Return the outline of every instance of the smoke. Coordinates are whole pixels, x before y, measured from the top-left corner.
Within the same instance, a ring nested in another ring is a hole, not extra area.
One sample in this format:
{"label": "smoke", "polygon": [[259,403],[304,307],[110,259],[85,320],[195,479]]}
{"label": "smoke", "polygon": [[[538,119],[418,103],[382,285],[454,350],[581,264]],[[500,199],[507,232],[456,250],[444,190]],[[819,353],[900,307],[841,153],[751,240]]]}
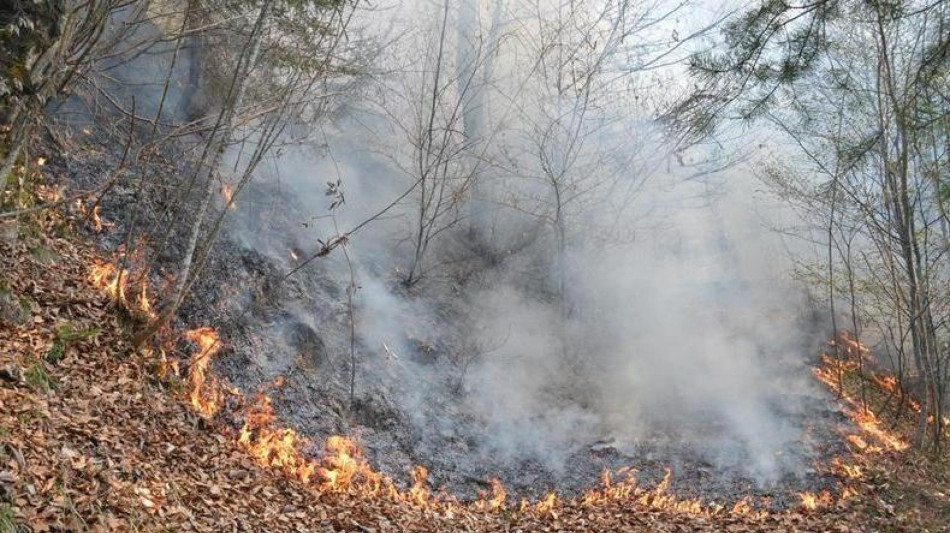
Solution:
{"label": "smoke", "polygon": [[[309,142],[285,146],[259,167],[255,181],[230,215],[229,237],[288,272],[333,237],[357,228],[346,245],[295,274],[306,296],[284,304],[283,312],[261,334],[273,336],[267,356],[248,358],[268,374],[292,372],[301,334],[337,371],[314,376],[315,380],[346,382],[349,372],[347,287],[353,284],[357,397],[364,403],[389,404],[407,424],[415,457],[465,469],[464,457],[487,473],[529,461],[561,473],[579,451],[607,442],[624,457],[638,458],[647,449],[687,450],[713,465],[736,470],[767,485],[801,467],[803,433],[800,397],[809,393],[803,361],[810,333],[804,321],[807,306],[791,277],[782,241],[767,228],[787,216],[760,194],[747,163],[725,164],[738,148],[676,152],[653,119],[684,83],[680,66],[622,76],[615,70],[645,63],[633,50],[659,55],[679,46],[655,41],[681,21],[630,17],[649,30],[619,38],[595,16],[596,24],[577,23],[548,36],[549,24],[524,24],[544,11],[465,0],[476,8],[478,28],[445,34],[430,4],[403,3],[386,23],[370,16],[359,31],[379,35],[376,66],[330,124],[315,127]],[[404,285],[419,227],[419,158],[447,147],[462,154],[439,167],[455,169],[447,195],[461,200],[446,207],[425,257],[422,282]],[[568,70],[573,77],[591,68],[604,68],[606,75],[582,91],[537,56],[559,40],[595,48]],[[442,54],[441,79],[435,79],[438,37],[457,49],[469,38],[471,49]],[[327,186],[339,180],[346,203],[331,210]],[[443,145],[420,145],[427,121],[445,141]],[[249,151],[250,138],[232,150],[230,165]],[[571,34],[580,27],[604,37],[601,41]],[[460,89],[471,79],[477,98]],[[477,175],[477,187],[457,176]]]}
{"label": "smoke", "polygon": [[[609,442],[625,456],[636,457],[641,449],[659,442],[675,443],[719,467],[738,470],[766,485],[801,468],[802,455],[794,452],[804,430],[795,394],[807,394],[805,301],[791,280],[782,244],[762,215],[779,212],[764,196],[753,194],[755,182],[746,168],[738,165],[702,182],[686,180],[688,169],[667,171],[664,164],[652,164],[653,173],[622,215],[610,209],[585,214],[582,223],[592,228],[625,227],[625,240],[585,235],[583,225],[565,250],[567,310],[556,295],[556,247],[548,229],[538,230],[531,219],[505,212],[494,217],[495,242],[514,243],[527,234],[540,233],[530,244],[496,261],[459,253],[467,241],[464,230],[451,232],[431,250],[439,272],[409,291],[400,282],[407,256],[402,246],[411,227],[412,204],[399,206],[352,238],[347,251],[354,270],[359,396],[392,402],[419,434],[463,435],[473,459],[490,471],[531,460],[559,473],[572,456],[598,442]],[[321,157],[289,154],[279,161],[282,188],[301,204],[297,216],[314,222],[305,230],[293,216],[263,238],[257,223],[242,228],[247,243],[292,269],[287,248],[315,249],[314,240],[354,226],[378,211],[404,191],[405,181],[384,179],[396,173],[382,157],[353,147],[361,142],[342,125],[320,150]],[[342,286],[349,283],[349,265],[338,250],[317,267],[296,275],[328,279]],[[323,327],[310,316],[303,316],[338,352],[330,356],[341,362],[348,357],[340,322]],[[348,203],[327,220],[325,181],[342,178]],[[439,444],[424,437],[418,444],[422,458]],[[250,208],[235,213],[237,227]],[[325,314],[325,310],[302,310],[302,314]]]}

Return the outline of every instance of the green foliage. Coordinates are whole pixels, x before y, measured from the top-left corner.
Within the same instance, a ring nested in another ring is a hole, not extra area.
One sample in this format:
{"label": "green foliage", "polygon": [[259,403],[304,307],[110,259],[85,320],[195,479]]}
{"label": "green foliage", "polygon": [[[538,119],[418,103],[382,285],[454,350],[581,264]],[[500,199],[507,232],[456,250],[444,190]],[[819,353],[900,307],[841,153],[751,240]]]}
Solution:
{"label": "green foliage", "polygon": [[2,503],[0,506],[0,533],[17,533],[19,528],[18,527],[14,520],[12,508],[9,503]]}
{"label": "green foliage", "polygon": [[65,355],[65,344],[57,341],[53,345],[47,353],[45,357],[46,361],[54,364],[59,362]]}
{"label": "green foliage", "polygon": [[40,361],[35,361],[27,370],[23,375],[28,385],[37,390],[47,392],[54,390],[57,385],[55,381],[46,370]]}
{"label": "green foliage", "polygon": [[53,345],[45,357],[46,361],[52,363],[56,363],[62,359],[65,355],[67,347],[72,343],[84,341],[93,338],[100,332],[100,328],[92,328],[81,330],[74,330],[71,325],[66,324],[57,329]]}
{"label": "green foliage", "polygon": [[[58,38],[59,20],[62,15],[60,2],[48,0],[32,0],[6,2],[0,5],[0,110],[5,110],[34,93],[31,77],[32,63]],[[0,123],[5,122],[5,118],[0,113]]]}
{"label": "green foliage", "polygon": [[89,340],[95,337],[102,330],[99,328],[91,328],[79,330],[74,329],[71,325],[66,324],[58,328],[56,334],[57,340],[67,343],[83,341]]}

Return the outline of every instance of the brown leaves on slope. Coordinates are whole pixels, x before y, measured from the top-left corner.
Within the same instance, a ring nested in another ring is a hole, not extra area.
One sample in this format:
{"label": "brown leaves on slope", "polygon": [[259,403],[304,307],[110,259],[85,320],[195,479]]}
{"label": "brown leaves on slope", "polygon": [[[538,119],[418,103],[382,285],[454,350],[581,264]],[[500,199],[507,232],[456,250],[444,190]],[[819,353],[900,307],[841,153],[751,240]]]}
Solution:
{"label": "brown leaves on slope", "polygon": [[[760,517],[733,515],[702,516],[646,509],[627,499],[607,500],[596,505],[553,499],[543,512],[514,512],[458,506],[440,510],[390,498],[369,498],[351,493],[324,493],[276,470],[262,468],[234,436],[234,428],[216,428],[189,410],[186,399],[177,400],[154,375],[162,362],[131,353],[123,326],[110,306],[111,299],[88,285],[88,266],[97,264],[94,252],[59,238],[0,245],[0,288],[25,302],[29,319],[0,322],[0,528],[8,518],[22,531],[239,531],[260,532],[301,531],[421,532],[436,531],[503,531],[750,532],[861,531],[843,514],[787,512]],[[90,332],[66,342],[59,337],[66,326],[72,331]],[[39,260],[33,248],[50,251]]]}

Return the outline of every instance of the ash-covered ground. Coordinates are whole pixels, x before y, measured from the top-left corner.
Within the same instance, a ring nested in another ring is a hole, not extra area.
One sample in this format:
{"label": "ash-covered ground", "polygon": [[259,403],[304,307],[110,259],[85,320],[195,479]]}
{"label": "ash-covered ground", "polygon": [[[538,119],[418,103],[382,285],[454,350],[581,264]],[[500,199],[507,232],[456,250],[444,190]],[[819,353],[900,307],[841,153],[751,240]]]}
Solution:
{"label": "ash-covered ground", "polygon": [[[288,272],[319,248],[307,235],[308,209],[297,202],[291,189],[256,184],[240,201],[203,277],[177,319],[181,327],[212,325],[226,343],[213,368],[248,394],[267,388],[283,421],[314,439],[314,455],[327,435],[344,434],[357,436],[374,466],[395,479],[407,483],[412,465],[426,465],[433,487],[443,487],[460,498],[473,498],[497,477],[513,497],[539,498],[551,490],[570,495],[598,485],[603,470],[635,475],[646,487],[658,483],[668,468],[672,473],[672,489],[679,495],[726,503],[748,496],[768,497],[775,507],[798,503],[797,492],[832,488],[836,481],[815,468],[845,450],[839,431],[848,423],[818,385],[770,397],[764,411],[787,431],[780,447],[764,452],[774,456],[771,472],[748,467],[761,460],[762,450],[748,451],[749,435],[738,435],[721,410],[657,405],[657,411],[646,417],[636,409],[636,436],[615,432],[616,424],[572,423],[583,418],[576,413],[596,410],[568,391],[547,390],[549,412],[532,412],[505,425],[488,416],[471,395],[483,393],[478,366],[493,353],[464,353],[466,332],[455,321],[469,316],[466,283],[484,283],[488,275],[460,271],[455,288],[458,299],[441,302],[437,312],[390,325],[395,336],[372,346],[365,335],[357,335],[354,402],[350,405],[351,360],[346,286],[350,281],[338,262],[319,259],[287,278]],[[105,249],[114,251],[126,241],[131,202],[140,202],[139,223],[146,228],[161,212],[162,198],[136,189],[137,180],[164,175],[181,162],[165,156],[120,181],[104,202],[102,215],[112,225],[97,236]],[[102,178],[121,156],[119,145],[82,133],[72,141],[97,147],[51,158],[47,170],[85,188]],[[778,373],[807,376],[808,355],[819,347],[802,345],[802,358]],[[726,301],[719,307],[704,305],[703,313],[712,321],[743,312]],[[424,287],[412,295],[393,278],[386,289],[411,303],[426,299]],[[174,245],[157,265],[156,272],[173,270],[179,252]],[[552,424],[563,412],[568,425],[551,434]],[[358,305],[355,309],[356,328],[367,326]],[[538,442],[530,442],[532,424],[539,424]],[[278,376],[285,378],[281,387],[270,387]],[[470,268],[490,269],[485,260]],[[520,425],[513,439],[504,433]],[[480,261],[474,250],[467,264]]]}
{"label": "ash-covered ground", "polygon": [[[671,205],[662,224],[640,224],[625,243],[599,248],[582,241],[566,255],[571,298],[561,303],[552,287],[552,241],[546,229],[524,219],[501,217],[490,242],[459,229],[439,242],[430,274],[418,286],[404,286],[406,207],[394,209],[351,237],[346,256],[340,248],[288,276],[329,238],[356,225],[403,190],[386,163],[366,153],[338,151],[332,165],[325,146],[303,146],[286,159],[268,160],[255,182],[240,195],[199,282],[176,318],[177,328],[216,327],[225,345],[212,368],[248,394],[266,389],[283,421],[313,439],[315,456],[327,435],[356,435],[375,467],[404,483],[413,465],[427,466],[431,484],[466,499],[488,489],[491,478],[500,479],[512,497],[537,498],[552,490],[568,496],[598,485],[603,470],[633,474],[646,487],[657,483],[670,468],[673,492],[723,504],[748,496],[768,497],[775,507],[798,503],[796,492],[829,489],[836,482],[815,468],[845,450],[839,431],[847,423],[826,393],[810,378],[808,365],[821,347],[811,306],[788,286],[771,250],[751,227],[746,207],[724,203],[689,207],[664,187],[644,194],[646,205]],[[152,282],[165,287],[181,260],[185,229],[201,195],[187,186],[200,136],[186,136],[163,144],[159,151],[138,152],[151,124],[142,121],[135,129],[130,160],[101,205],[106,231],[96,235],[105,251],[117,251],[127,243],[169,244],[153,266]],[[89,190],[114,176],[129,138],[126,115],[76,98],[60,109],[45,172],[78,190]],[[115,78],[163,79],[160,63],[143,69],[133,61],[110,71]],[[328,212],[324,183],[342,178],[348,201],[335,213]],[[132,86],[140,102],[152,101],[161,84],[136,83],[113,87],[118,94]],[[181,62],[168,102],[176,102],[189,80],[186,62]],[[169,116],[188,111],[170,104]]]}

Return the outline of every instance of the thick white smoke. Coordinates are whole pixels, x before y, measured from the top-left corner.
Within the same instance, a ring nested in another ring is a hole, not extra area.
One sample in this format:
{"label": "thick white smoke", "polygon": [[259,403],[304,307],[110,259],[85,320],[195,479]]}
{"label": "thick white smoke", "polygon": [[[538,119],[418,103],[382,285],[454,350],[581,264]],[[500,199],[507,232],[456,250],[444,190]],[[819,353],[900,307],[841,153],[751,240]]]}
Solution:
{"label": "thick white smoke", "polygon": [[[401,284],[412,256],[412,234],[418,230],[417,131],[435,74],[433,38],[439,37],[438,5],[407,8],[428,30],[399,31],[396,24],[367,24],[404,37],[381,57],[375,88],[350,103],[345,117],[315,136],[317,144],[288,148],[259,174],[261,183],[279,183],[302,207],[264,232],[247,218],[252,206],[236,212],[234,229],[250,246],[293,268],[288,250],[313,251],[322,240],[355,227],[384,210],[384,214],[352,236],[345,256],[338,250],[301,275],[326,276],[344,287],[354,275],[359,388],[363,394],[383,394],[420,428],[435,427],[452,434],[464,422],[484,462],[502,465],[531,459],[558,471],[572,454],[597,442],[610,442],[622,453],[635,456],[639,446],[664,440],[680,443],[713,464],[735,468],[766,484],[797,469],[801,458],[788,453],[804,432],[791,393],[806,391],[804,301],[792,282],[779,237],[769,231],[769,216],[782,217],[756,189],[747,166],[738,164],[707,174],[689,158],[711,159],[706,153],[675,154],[651,118],[675,90],[674,79],[645,70],[626,81],[609,71],[610,98],[582,100],[551,94],[528,40],[544,33],[518,18],[530,16],[530,9],[504,11],[509,22],[491,45],[491,22],[504,17],[483,5],[479,12],[480,66],[492,56],[493,78],[485,82],[473,159],[450,162],[463,169],[477,159],[481,186],[472,195],[482,207],[474,232],[487,249],[472,245],[471,212],[461,207],[457,226],[445,229],[427,251],[426,278],[410,289]],[[561,192],[574,199],[552,215],[551,168],[556,167]],[[346,351],[345,331],[315,326],[332,350]],[[346,204],[330,213],[325,189],[341,179]],[[455,72],[462,55],[446,54],[442,68]],[[434,86],[449,99],[460,80]],[[433,114],[443,121],[452,106],[445,102]],[[712,165],[730,157],[721,150]],[[557,240],[558,224],[563,224],[565,238]],[[648,24],[651,43],[659,30]],[[341,362],[347,353],[330,354]]]}

